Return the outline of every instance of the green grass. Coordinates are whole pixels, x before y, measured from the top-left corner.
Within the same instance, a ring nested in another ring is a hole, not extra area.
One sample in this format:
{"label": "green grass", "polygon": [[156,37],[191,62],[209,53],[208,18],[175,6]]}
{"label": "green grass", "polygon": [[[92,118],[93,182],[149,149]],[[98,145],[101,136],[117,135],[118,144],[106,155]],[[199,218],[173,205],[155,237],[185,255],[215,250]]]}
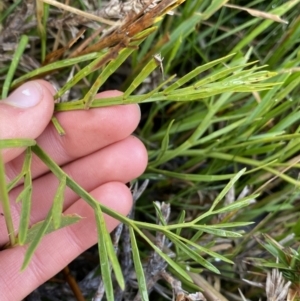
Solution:
{"label": "green grass", "polygon": [[[139,285],[144,289],[146,285],[139,259],[147,256],[152,248],[144,244],[144,239],[168,262],[171,272],[182,281],[186,290],[192,292],[199,290],[191,281],[191,273],[203,270],[202,275],[220,282],[223,300],[242,300],[237,288],[242,290],[245,297],[251,300],[257,300],[265,295],[265,291],[243,282],[242,278],[259,283],[265,283],[265,276],[270,266],[276,266],[276,253],[270,239],[260,243],[255,239],[265,233],[278,242],[294,232],[294,237],[283,245],[298,251],[300,233],[298,220],[300,188],[299,176],[300,160],[300,37],[299,0],[287,1],[234,1],[234,4],[275,14],[286,20],[287,24],[250,15],[246,12],[224,6],[228,1],[188,0],[176,10],[174,15],[166,16],[152,27],[141,32],[108,63],[98,69],[100,60],[111,55],[110,48],[76,58],[61,60],[26,73],[22,66],[10,65],[10,77],[4,83],[3,78],[9,65],[0,64],[2,94],[26,80],[60,68],[60,73],[54,76],[63,85],[57,94],[58,98],[72,86],[79,87],[81,98],[76,101],[56,104],[56,111],[64,111],[130,103],[141,103],[142,121],[136,133],[148,148],[149,164],[141,179],[150,179],[150,184],[136,205],[136,217],[134,221],[118,216],[106,208],[100,208],[74,183],[67,178],[66,185],[85,198],[99,214],[98,227],[102,227],[101,211],[115,216],[129,226],[135,266],[140,280]],[[131,73],[118,89],[124,92],[124,96],[93,101],[93,97],[99,89],[107,89],[111,87],[110,79],[114,76],[122,78],[120,70],[124,64],[130,64]],[[172,250],[176,256],[174,260],[162,253],[140,229],[155,231],[160,230],[173,244]],[[107,246],[99,250],[105,260],[110,262],[121,284],[123,280],[116,259],[108,257],[107,250],[112,248],[109,238],[104,236],[101,243]],[[171,204],[171,213],[168,225],[163,225],[164,220],[159,209],[152,204],[157,200]],[[59,178],[65,175],[34,145],[32,148]],[[109,277],[110,269],[102,270],[111,300],[113,294]],[[157,62],[152,56],[159,52],[163,58],[164,80]],[[72,81],[65,84],[70,69],[75,63],[79,68]],[[43,50],[36,59],[44,58],[49,40],[41,34]],[[281,252],[278,265],[285,272],[287,265]],[[144,80],[152,77],[158,82],[155,86],[147,86]],[[287,280],[293,279],[293,286],[297,287],[299,279],[288,274]],[[162,225],[155,224],[155,215],[160,216]],[[19,47],[22,53],[27,42],[23,38],[25,44]],[[39,35],[37,28],[30,35]],[[84,83],[84,78],[91,84],[91,88]],[[14,4],[6,10],[14,10]],[[73,1],[75,7],[80,2]],[[45,19],[49,12],[45,9]]]}

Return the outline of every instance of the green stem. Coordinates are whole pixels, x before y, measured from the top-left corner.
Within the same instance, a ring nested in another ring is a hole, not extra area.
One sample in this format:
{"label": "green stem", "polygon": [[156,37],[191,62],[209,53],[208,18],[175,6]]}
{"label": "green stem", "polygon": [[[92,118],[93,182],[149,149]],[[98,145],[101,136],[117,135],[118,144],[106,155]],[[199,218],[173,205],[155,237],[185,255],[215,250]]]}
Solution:
{"label": "green stem", "polygon": [[6,225],[9,237],[10,243],[12,245],[14,245],[16,241],[15,233],[14,228],[11,212],[10,205],[5,177],[5,171],[4,164],[2,156],[0,151],[0,201],[2,204],[3,211]]}

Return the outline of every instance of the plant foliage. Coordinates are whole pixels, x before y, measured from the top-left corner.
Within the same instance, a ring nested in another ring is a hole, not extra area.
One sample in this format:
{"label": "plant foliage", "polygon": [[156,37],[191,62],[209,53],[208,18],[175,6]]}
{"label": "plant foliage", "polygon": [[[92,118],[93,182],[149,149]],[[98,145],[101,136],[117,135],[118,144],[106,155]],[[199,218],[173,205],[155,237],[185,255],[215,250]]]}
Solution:
{"label": "plant foliage", "polygon": [[[97,224],[101,275],[107,300],[116,300],[114,285],[125,290],[128,279],[123,274],[114,244],[105,226],[103,213],[118,219],[128,230],[139,291],[138,300],[149,300],[149,271],[142,265],[142,258],[153,249],[152,260],[181,280],[186,290],[200,292],[205,284],[195,280],[200,272],[226,281],[221,291],[223,301],[240,298],[237,288],[247,286],[242,277],[256,283],[264,281],[256,275],[258,268],[279,268],[287,280],[295,281],[298,272],[299,226],[298,216],[300,183],[298,178],[300,141],[299,125],[300,65],[299,39],[300,35],[299,0],[281,1],[249,1],[245,6],[241,0],[230,4],[225,0],[169,0],[153,1],[152,6],[146,1],[120,1],[119,15],[109,16],[114,12],[113,1],[105,3],[103,9],[95,18],[105,27],[105,34],[95,39],[90,38],[96,30],[88,28],[85,33],[86,45],[77,47],[79,37],[84,33],[79,30],[80,25],[89,25],[91,16],[76,14],[89,11],[85,1],[71,1],[70,7],[77,8],[73,20],[66,11],[56,21],[53,7],[57,1],[37,1],[36,7],[26,7],[36,12],[35,26],[23,33],[19,23],[8,23],[10,15],[18,17],[27,1],[7,2],[0,19],[3,25],[0,35],[0,65],[2,98],[27,80],[49,77],[57,82],[55,111],[70,111],[136,103],[140,104],[144,116],[137,134],[148,147],[149,165],[141,179],[150,179],[150,184],[135,206],[136,218],[125,217],[100,204],[60,168],[34,141],[18,139],[0,141],[0,148],[27,147],[22,172],[10,183],[6,183],[4,165],[0,160],[0,196],[11,245],[29,244],[22,268],[27,266],[38,245],[46,234],[77,222],[81,217],[63,215],[63,192],[67,186],[94,208]],[[29,224],[32,185],[30,168],[32,153],[40,158],[60,181],[52,206],[45,220],[33,225]],[[25,185],[16,201],[23,202],[18,235],[14,234],[8,194],[22,179]],[[122,83],[117,88],[125,93],[121,96],[97,99],[97,91],[110,88],[114,77],[120,78]],[[33,59],[44,62],[37,66],[23,63],[30,55],[28,48],[30,39],[39,36],[40,50]],[[64,32],[65,44],[50,51],[51,40],[47,31],[48,26],[56,28],[58,35]],[[194,295],[185,295],[176,281],[168,274],[161,273],[161,277],[171,284],[175,297],[184,294],[188,300],[196,300]],[[288,254],[275,242],[292,233],[294,234]],[[270,258],[258,260],[264,248],[280,261],[271,263]],[[265,242],[253,240],[253,233],[269,233]],[[264,292],[248,288],[247,298],[256,298]],[[171,213],[167,214],[160,203],[152,203],[157,200],[171,204]],[[54,117],[52,121],[60,134],[67,134]],[[244,260],[251,257],[252,264],[246,269],[242,269]],[[4,51],[8,43],[13,43],[15,51]],[[7,30],[19,33],[13,37],[7,37]],[[129,72],[124,79],[121,72],[129,66]],[[72,36],[63,25],[69,26],[74,31]],[[138,5],[127,10],[129,3]],[[204,296],[210,301],[210,295],[204,292]],[[61,9],[70,9],[63,5]]]}

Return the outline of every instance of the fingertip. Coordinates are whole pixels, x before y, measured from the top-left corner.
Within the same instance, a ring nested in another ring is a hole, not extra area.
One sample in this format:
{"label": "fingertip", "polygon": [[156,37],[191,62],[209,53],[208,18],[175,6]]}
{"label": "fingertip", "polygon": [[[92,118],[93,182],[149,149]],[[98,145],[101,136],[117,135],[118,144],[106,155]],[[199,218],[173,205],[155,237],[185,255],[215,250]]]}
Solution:
{"label": "fingertip", "polygon": [[[54,108],[53,91],[50,85],[46,81],[41,80],[31,81],[19,87],[8,96],[8,98],[0,101],[0,139],[14,139],[18,138],[35,139],[43,132],[52,117]],[[23,149],[16,148],[14,149],[7,149],[3,151],[4,162],[7,162],[11,160],[21,153]]]}
{"label": "fingertip", "polygon": [[37,80],[38,83],[43,86],[44,89],[49,90],[45,92],[49,92],[51,96],[54,96],[56,93],[57,92],[55,88],[50,82],[43,80]]}
{"label": "fingertip", "polygon": [[124,149],[125,155],[127,150],[127,157],[129,161],[128,164],[130,165],[134,164],[134,169],[135,173],[132,178],[137,178],[142,174],[143,174],[146,168],[147,168],[148,160],[148,153],[146,148],[142,141],[138,138],[133,135],[129,137],[127,141],[128,144],[125,150],[125,147]]}

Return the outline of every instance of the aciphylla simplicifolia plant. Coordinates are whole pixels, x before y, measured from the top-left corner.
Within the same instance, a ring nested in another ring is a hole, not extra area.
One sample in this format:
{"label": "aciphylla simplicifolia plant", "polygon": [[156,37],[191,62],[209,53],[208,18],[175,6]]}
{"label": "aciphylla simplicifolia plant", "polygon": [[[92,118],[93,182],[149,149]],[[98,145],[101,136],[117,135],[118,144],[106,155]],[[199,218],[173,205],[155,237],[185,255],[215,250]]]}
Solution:
{"label": "aciphylla simplicifolia plant", "polygon": [[[148,112],[136,134],[148,147],[149,165],[139,182],[132,183],[134,201],[138,199],[130,216],[125,217],[98,202],[66,173],[33,139],[0,139],[0,148],[26,148],[22,172],[8,184],[5,179],[5,168],[0,155],[0,199],[10,242],[4,248],[27,244],[22,270],[26,268],[44,235],[78,222],[81,216],[63,214],[64,192],[67,186],[94,209],[97,226],[100,267],[95,274],[98,280],[96,287],[87,289],[83,282],[72,288],[75,296],[80,289],[85,297],[99,300],[149,300],[151,291],[159,291],[159,296],[154,300],[163,300],[167,297],[177,301],[241,300],[253,297],[254,291],[245,289],[239,275],[254,277],[251,271],[242,270],[245,251],[255,231],[263,231],[270,212],[295,215],[295,197],[287,198],[299,183],[294,174],[294,169],[299,168],[299,106],[296,102],[300,83],[299,69],[300,57],[298,48],[300,24],[296,8],[300,1],[253,1],[245,6],[232,4],[225,0],[148,0],[108,1],[69,1],[68,5],[54,0],[1,2],[0,61],[0,76],[2,98],[26,81],[42,77],[51,82],[57,90],[55,97],[55,113],[137,103]],[[37,156],[59,181],[53,204],[45,219],[35,224],[30,224],[32,186],[31,163],[33,155]],[[289,288],[289,300],[296,300],[298,293],[297,279],[298,253],[275,247],[269,239],[268,249],[278,260],[276,266],[291,284]],[[8,193],[21,182],[24,187],[15,201],[22,204],[19,227],[15,229],[12,219]],[[124,94],[110,98],[97,98],[98,92],[112,87],[117,78],[120,84],[117,88]],[[106,229],[103,214],[107,214],[120,221],[120,225],[111,236]],[[52,122],[60,136],[69,135],[53,115]]]}
{"label": "aciphylla simplicifolia plant", "polygon": [[299,243],[294,246],[285,246],[286,244],[290,244],[295,235],[290,235],[278,242],[267,234],[263,234],[263,239],[256,237],[256,239],[259,243],[269,254],[273,256],[273,260],[267,258],[266,253],[262,257],[264,258],[257,258],[253,259],[254,265],[266,268],[273,268],[272,276],[269,276],[269,280],[266,285],[266,289],[268,300],[289,301],[300,301],[300,256],[299,252],[300,248]]}

